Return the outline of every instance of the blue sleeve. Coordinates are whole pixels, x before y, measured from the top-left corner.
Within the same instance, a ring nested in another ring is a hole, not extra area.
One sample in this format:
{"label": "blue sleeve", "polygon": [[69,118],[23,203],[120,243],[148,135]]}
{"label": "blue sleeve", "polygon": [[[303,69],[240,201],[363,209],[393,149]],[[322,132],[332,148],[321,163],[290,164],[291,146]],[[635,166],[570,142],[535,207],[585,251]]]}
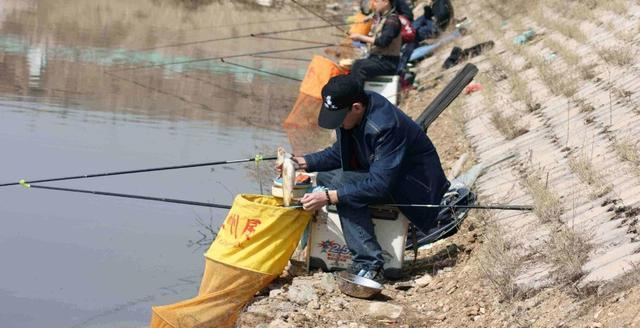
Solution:
{"label": "blue sleeve", "polygon": [[304,155],[305,160],[307,164],[306,172],[320,172],[333,170],[341,167],[341,157],[337,140],[332,146],[318,152]]}
{"label": "blue sleeve", "polygon": [[375,139],[375,155],[373,163],[371,164],[367,178],[352,184],[347,184],[337,190],[339,202],[343,202],[357,206],[365,206],[386,199],[390,192],[390,189],[396,184],[401,168],[401,164],[407,149],[406,135],[397,124],[387,129],[382,130]]}

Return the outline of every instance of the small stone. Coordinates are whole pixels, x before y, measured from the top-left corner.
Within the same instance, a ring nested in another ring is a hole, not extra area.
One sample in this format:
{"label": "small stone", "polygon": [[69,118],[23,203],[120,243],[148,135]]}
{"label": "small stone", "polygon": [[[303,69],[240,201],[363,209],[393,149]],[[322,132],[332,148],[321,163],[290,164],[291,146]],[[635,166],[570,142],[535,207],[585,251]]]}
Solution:
{"label": "small stone", "polygon": [[603,309],[601,309],[597,311],[594,315],[594,320],[597,320],[601,313],[602,313]]}
{"label": "small stone", "polygon": [[371,302],[367,309],[368,314],[372,316],[377,318],[381,318],[396,319],[400,317],[404,311],[404,309],[402,306],[389,303],[381,302]]}
{"label": "small stone", "polygon": [[289,301],[299,304],[306,304],[314,300],[318,301],[318,297],[314,288],[307,282],[303,282],[293,281],[295,282],[291,285],[287,294]]}
{"label": "small stone", "polygon": [[603,326],[603,324],[599,322],[594,322],[590,324],[589,327],[594,328],[602,328]]}
{"label": "small stone", "polygon": [[426,274],[421,277],[415,280],[415,285],[419,287],[424,287],[430,284],[433,279],[429,274]]}
{"label": "small stone", "polygon": [[437,315],[433,318],[436,320],[440,321],[444,321],[446,318],[447,317],[446,314],[440,314],[438,315]]}
{"label": "small stone", "polygon": [[269,296],[270,298],[274,298],[278,297],[283,296],[284,292],[282,289],[274,289],[269,292]]}
{"label": "small stone", "polygon": [[450,308],[448,307],[450,306],[444,306],[442,310],[444,312],[448,312]]}
{"label": "small stone", "polygon": [[478,314],[479,310],[480,309],[476,306],[472,306],[468,308],[467,309],[467,315],[470,316],[476,316]]}
{"label": "small stone", "polygon": [[278,313],[283,313],[285,314],[289,312],[293,312],[296,307],[298,306],[290,302],[285,302],[287,301],[284,302],[279,302],[278,304],[277,302],[275,307]]}
{"label": "small stone", "polygon": [[301,323],[305,321],[307,319],[305,315],[298,313],[297,313],[292,316],[291,320],[296,323]]}
{"label": "small stone", "polygon": [[477,321],[482,317],[478,315],[474,316],[473,316],[472,320],[475,321]]}
{"label": "small stone", "polygon": [[480,307],[479,310],[479,311],[481,314],[485,314],[486,313],[486,309],[484,307]]}
{"label": "small stone", "polygon": [[319,310],[320,308],[320,303],[314,299],[307,304],[307,309],[310,310]]}
{"label": "small stone", "polygon": [[333,275],[334,274],[326,273],[322,275],[319,285],[322,288],[327,292],[330,293],[336,290],[337,284],[336,286],[336,281]]}
{"label": "small stone", "polygon": [[272,321],[271,322],[268,327],[271,328],[293,328],[294,326],[280,319],[276,319]]}

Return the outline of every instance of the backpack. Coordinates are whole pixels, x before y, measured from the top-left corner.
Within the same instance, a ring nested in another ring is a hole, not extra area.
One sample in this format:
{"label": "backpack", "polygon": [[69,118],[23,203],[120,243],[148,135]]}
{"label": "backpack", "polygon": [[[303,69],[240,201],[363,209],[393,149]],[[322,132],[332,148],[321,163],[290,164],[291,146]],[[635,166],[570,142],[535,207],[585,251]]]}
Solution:
{"label": "backpack", "polygon": [[410,43],[414,41],[416,37],[416,31],[407,17],[403,15],[398,15],[401,25],[401,29],[400,33],[402,38],[402,43]]}

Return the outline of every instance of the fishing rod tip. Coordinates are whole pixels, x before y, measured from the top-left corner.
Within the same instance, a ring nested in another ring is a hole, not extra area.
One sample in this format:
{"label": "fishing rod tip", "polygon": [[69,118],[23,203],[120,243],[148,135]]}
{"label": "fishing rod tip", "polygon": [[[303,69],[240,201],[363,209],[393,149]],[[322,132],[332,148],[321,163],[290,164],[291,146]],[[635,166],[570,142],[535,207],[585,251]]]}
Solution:
{"label": "fishing rod tip", "polygon": [[31,185],[27,183],[25,179],[20,179],[19,182],[19,184],[25,188],[27,188],[27,189],[31,187]]}

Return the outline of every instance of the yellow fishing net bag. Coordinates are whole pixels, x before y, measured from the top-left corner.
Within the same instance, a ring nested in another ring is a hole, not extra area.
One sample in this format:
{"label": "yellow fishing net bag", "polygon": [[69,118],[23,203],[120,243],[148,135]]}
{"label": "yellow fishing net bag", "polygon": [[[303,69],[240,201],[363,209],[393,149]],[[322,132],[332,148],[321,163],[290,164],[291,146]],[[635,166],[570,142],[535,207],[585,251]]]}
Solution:
{"label": "yellow fishing net bag", "polygon": [[169,305],[153,307],[150,328],[233,327],[239,313],[245,304],[252,299],[256,292],[265,287],[282,272],[295,249],[303,232],[311,217],[311,213],[296,209],[282,207],[282,201],[271,196],[253,195],[238,195],[234,201],[233,205],[210,248],[205,255],[206,259],[205,268],[198,296],[192,299]]}

